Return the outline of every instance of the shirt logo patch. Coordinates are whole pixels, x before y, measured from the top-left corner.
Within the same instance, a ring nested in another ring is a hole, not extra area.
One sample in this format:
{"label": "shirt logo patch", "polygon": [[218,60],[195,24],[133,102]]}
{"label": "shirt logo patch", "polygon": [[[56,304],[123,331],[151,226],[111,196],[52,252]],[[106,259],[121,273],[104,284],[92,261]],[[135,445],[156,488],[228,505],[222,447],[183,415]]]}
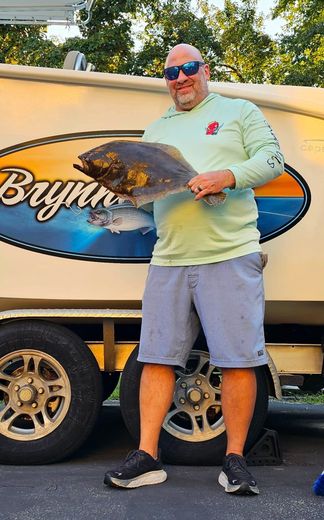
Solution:
{"label": "shirt logo patch", "polygon": [[215,121],[213,121],[209,123],[206,129],[206,135],[217,135],[217,134],[222,126],[224,125],[222,123],[220,126],[219,122]]}

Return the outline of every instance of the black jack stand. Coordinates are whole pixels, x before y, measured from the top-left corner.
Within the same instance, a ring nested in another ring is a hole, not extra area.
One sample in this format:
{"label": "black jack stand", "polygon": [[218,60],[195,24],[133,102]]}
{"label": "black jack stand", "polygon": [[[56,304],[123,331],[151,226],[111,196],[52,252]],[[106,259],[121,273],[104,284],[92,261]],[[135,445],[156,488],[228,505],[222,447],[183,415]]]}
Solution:
{"label": "black jack stand", "polygon": [[245,456],[246,461],[248,466],[274,466],[281,465],[283,461],[279,441],[279,437],[277,431],[264,428],[261,432],[261,434],[259,438],[254,445],[248,452]]}

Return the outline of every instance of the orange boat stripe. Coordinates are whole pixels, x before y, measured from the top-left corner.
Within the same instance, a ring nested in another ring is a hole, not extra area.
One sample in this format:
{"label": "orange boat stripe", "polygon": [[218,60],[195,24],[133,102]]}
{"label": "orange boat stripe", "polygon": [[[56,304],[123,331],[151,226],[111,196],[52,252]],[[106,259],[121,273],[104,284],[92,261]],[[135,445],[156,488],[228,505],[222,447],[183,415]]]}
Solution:
{"label": "orange boat stripe", "polygon": [[302,188],[296,180],[292,176],[285,172],[284,174],[272,181],[262,186],[255,188],[255,196],[258,197],[303,197],[304,195]]}

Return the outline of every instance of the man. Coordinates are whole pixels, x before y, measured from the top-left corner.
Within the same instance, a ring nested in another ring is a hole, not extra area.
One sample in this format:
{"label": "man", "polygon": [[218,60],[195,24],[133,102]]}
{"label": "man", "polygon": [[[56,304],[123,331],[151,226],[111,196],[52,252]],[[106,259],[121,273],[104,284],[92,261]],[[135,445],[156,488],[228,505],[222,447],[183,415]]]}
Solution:
{"label": "man", "polygon": [[[146,130],[143,140],[175,145],[199,174],[189,182],[191,192],[172,195],[153,204],[158,238],[154,250],[143,301],[143,322],[138,360],[144,363],[140,388],[141,436],[139,450],[131,452],[119,469],[105,473],[105,483],[113,486],[130,488],[163,482],[167,477],[159,458],[158,443],[161,427],[172,402],[175,382],[174,366],[185,366],[197,333],[196,312],[199,316],[208,344],[211,364],[222,368],[222,408],[227,434],[227,449],[219,481],[228,493],[243,494],[259,494],[255,480],[248,470],[242,454],[254,408],[256,395],[256,381],[254,367],[268,363],[264,346],[263,323],[264,302],[261,252],[256,224],[257,212],[252,189],[278,176],[283,170],[283,158],[276,138],[258,108],[247,100],[226,98],[208,91],[209,66],[203,62],[200,52],[189,44],[179,44],[172,49],[167,58],[164,71],[167,85],[175,106]],[[221,192],[228,194],[225,202],[218,206],[207,205],[202,199],[205,195]]]}

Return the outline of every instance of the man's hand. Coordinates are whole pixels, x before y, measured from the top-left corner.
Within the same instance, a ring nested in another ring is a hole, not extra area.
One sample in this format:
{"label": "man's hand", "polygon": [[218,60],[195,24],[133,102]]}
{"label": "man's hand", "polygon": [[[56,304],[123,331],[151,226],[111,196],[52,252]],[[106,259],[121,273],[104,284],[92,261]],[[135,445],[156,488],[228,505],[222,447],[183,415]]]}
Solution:
{"label": "man's hand", "polygon": [[207,195],[221,192],[225,188],[234,188],[236,183],[235,178],[231,170],[227,169],[225,170],[221,170],[206,172],[198,175],[194,177],[189,181],[188,185],[192,192],[196,194],[195,199],[196,201]]}

